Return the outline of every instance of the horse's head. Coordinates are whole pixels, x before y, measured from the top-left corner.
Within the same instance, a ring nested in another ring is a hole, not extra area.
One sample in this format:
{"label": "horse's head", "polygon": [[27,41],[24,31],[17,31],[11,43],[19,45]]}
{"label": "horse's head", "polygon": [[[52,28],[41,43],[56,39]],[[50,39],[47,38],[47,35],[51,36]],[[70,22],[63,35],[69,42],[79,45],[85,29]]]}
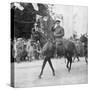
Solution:
{"label": "horse's head", "polygon": [[38,41],[40,38],[40,36],[38,32],[36,31],[34,31],[31,35],[31,39],[35,41]]}
{"label": "horse's head", "polygon": [[32,35],[31,39],[37,42],[38,40],[40,43],[41,47],[44,47],[42,46],[46,43],[47,39],[47,38],[44,33],[40,32],[41,31],[36,31],[33,33],[32,33],[31,37]]}

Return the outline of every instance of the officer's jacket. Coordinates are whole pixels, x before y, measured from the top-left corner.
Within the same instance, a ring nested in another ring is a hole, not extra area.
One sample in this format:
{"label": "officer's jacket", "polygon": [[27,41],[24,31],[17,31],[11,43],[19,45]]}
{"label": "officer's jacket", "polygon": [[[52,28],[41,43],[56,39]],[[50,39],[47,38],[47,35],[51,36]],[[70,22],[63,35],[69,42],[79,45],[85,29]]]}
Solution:
{"label": "officer's jacket", "polygon": [[64,31],[63,27],[59,26],[58,25],[55,29],[54,33],[54,37],[57,38],[62,38],[64,35]]}

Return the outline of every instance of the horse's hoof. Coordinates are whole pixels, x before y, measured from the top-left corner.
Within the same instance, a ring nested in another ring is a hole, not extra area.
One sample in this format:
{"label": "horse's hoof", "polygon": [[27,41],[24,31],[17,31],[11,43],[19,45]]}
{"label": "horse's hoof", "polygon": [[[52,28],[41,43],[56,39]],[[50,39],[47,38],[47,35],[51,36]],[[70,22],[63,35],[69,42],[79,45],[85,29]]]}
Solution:
{"label": "horse's hoof", "polygon": [[69,68],[68,71],[69,72],[70,72]]}
{"label": "horse's hoof", "polygon": [[86,64],[88,64],[88,61],[86,61]]}
{"label": "horse's hoof", "polygon": [[41,75],[39,75],[38,78],[41,79]]}
{"label": "horse's hoof", "polygon": [[74,63],[74,61],[71,62]]}
{"label": "horse's hoof", "polygon": [[70,72],[70,70],[72,69],[68,68],[68,72]]}
{"label": "horse's hoof", "polygon": [[18,65],[20,62],[21,61],[17,61]]}
{"label": "horse's hoof", "polygon": [[54,71],[53,76],[55,76],[55,72]]}
{"label": "horse's hoof", "polygon": [[67,68],[68,68],[67,64],[66,67]]}

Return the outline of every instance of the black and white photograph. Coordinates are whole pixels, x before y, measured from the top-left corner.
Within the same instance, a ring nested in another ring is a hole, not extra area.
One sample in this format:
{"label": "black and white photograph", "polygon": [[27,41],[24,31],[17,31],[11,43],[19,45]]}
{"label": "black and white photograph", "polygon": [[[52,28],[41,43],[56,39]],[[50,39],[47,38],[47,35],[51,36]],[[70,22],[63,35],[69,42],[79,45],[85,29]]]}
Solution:
{"label": "black and white photograph", "polygon": [[11,86],[17,88],[25,88],[33,87],[52,86],[70,85],[83,84],[88,84],[88,6],[70,5],[55,4],[47,3],[41,3],[21,2],[11,2],[10,5],[11,34],[10,38],[11,46],[10,44],[11,50],[11,61],[10,59],[11,67]]}

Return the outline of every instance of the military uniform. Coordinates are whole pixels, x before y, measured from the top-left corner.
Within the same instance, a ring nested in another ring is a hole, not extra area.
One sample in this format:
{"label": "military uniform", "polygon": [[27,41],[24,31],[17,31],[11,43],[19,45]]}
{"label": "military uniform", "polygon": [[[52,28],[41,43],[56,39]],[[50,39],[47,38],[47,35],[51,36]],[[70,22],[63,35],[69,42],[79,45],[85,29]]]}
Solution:
{"label": "military uniform", "polygon": [[53,34],[56,42],[57,44],[61,44],[62,42],[62,38],[64,35],[64,28],[60,26],[55,27],[57,28],[52,27]]}
{"label": "military uniform", "polygon": [[58,25],[59,26],[54,27],[56,28],[52,27],[52,30],[56,44],[55,57],[57,57],[58,51],[59,49],[57,48],[59,48],[63,49],[62,45],[63,47],[63,39],[62,39],[64,35],[64,28]]}

